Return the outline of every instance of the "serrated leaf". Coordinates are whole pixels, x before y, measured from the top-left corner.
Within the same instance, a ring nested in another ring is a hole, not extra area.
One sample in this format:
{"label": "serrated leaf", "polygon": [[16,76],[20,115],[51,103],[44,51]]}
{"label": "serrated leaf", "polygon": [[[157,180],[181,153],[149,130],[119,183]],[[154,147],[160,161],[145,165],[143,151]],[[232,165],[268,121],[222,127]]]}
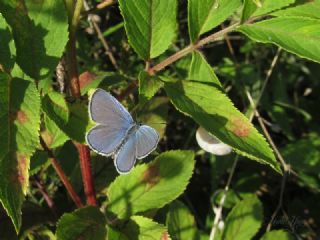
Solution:
{"label": "serrated leaf", "polygon": [[265,43],[271,43],[281,47],[290,52],[296,54],[301,57],[317,62],[320,62],[320,46],[318,43],[320,39],[320,19],[315,19],[295,17],[279,17],[259,22],[253,24],[243,25],[238,28],[238,31],[242,32],[255,41]]}
{"label": "serrated leaf", "polygon": [[30,164],[29,175],[31,176],[35,174],[47,163],[48,163],[49,159],[47,152],[43,151],[37,150],[32,156],[30,160]]}
{"label": "serrated leaf", "polygon": [[171,240],[171,239],[165,226],[154,221],[148,218],[140,216],[131,216],[130,220],[123,230],[121,231],[131,240],[150,240],[154,239],[165,240]]}
{"label": "serrated leaf", "polygon": [[51,120],[48,116],[44,115],[44,123],[45,127],[44,131],[41,132],[42,137],[49,148],[52,149],[62,146],[69,138],[57,125],[54,121]]}
{"label": "serrated leaf", "polygon": [[320,9],[320,0],[315,0],[311,1],[308,1],[307,3],[300,5],[284,9],[285,10],[280,10],[273,13],[272,14],[272,15],[279,16],[292,16],[301,17],[320,18],[320,13],[319,15]]}
{"label": "serrated leaf", "polygon": [[6,72],[10,72],[14,65],[14,57],[12,53],[12,48],[14,48],[14,42],[13,42],[11,33],[10,29],[2,15],[0,13],[0,37],[1,41],[0,50],[0,70],[2,69],[6,71]]}
{"label": "serrated leaf", "polygon": [[243,9],[241,19],[241,23],[243,23],[247,20],[252,16],[258,16],[270,13],[274,11],[279,9],[284,8],[295,2],[295,0],[283,0],[279,1],[269,0],[244,0]]}
{"label": "serrated leaf", "polygon": [[7,74],[0,72],[0,124],[1,122],[0,134],[0,200],[14,224],[17,232],[19,231],[21,224],[21,208],[28,185],[28,177],[29,161],[31,156],[35,151],[39,143],[40,117],[40,97],[38,92],[34,83],[16,78],[13,79]]}
{"label": "serrated leaf", "polygon": [[[194,154],[190,151],[178,151],[169,151],[161,154],[154,160],[151,163],[139,165],[133,169],[134,170],[127,175],[122,175],[117,177],[108,190],[109,201],[108,210],[121,219],[128,219],[131,215],[153,209],[162,207],[176,198],[184,191],[192,175],[194,166]],[[174,184],[175,188],[171,188]]]}
{"label": "serrated leaf", "polygon": [[60,127],[64,125],[68,122],[69,118],[69,109],[65,99],[63,95],[57,92],[50,92],[42,98],[42,106],[43,110],[50,119],[56,123]]}
{"label": "serrated leaf", "polygon": [[[47,223],[51,223],[56,220],[52,213],[48,208],[40,206],[34,203],[26,201],[23,205],[22,212],[22,225],[18,236],[12,224],[10,219],[5,215],[5,211],[0,207],[0,217],[1,221],[0,228],[0,240],[19,240],[23,239],[22,235],[23,236],[29,235],[31,231],[32,232],[37,233],[38,237],[40,234],[38,227],[47,225]],[[46,239],[50,240],[47,237]]]}
{"label": "serrated leaf", "polygon": [[120,8],[122,14],[124,18],[125,27],[130,44],[142,59],[148,60],[156,57],[168,49],[168,48],[175,38],[177,27],[176,19],[177,11],[177,0],[134,0],[136,1],[119,0]]}
{"label": "serrated leaf", "polygon": [[222,235],[222,239],[227,240],[231,240],[235,239],[242,240],[252,239],[258,231],[262,223],[263,219],[263,208],[262,204],[259,199],[255,196],[251,196],[246,198],[234,206],[234,207],[228,215],[225,222],[225,227]]}
{"label": "serrated leaf", "polygon": [[282,230],[273,230],[275,231],[266,232],[268,233],[264,234],[260,240],[275,240],[273,239],[282,240],[295,240],[296,238],[290,233],[286,231]]}
{"label": "serrated leaf", "polygon": [[166,219],[166,224],[168,228],[169,233],[173,240],[195,239],[198,239],[198,235],[195,221],[194,217],[190,212],[189,210],[182,202],[178,201],[174,201],[174,202],[170,204]]}
{"label": "serrated leaf", "polygon": [[85,105],[81,102],[76,102],[72,103],[68,103],[68,108],[70,112],[70,114],[68,122],[66,125],[62,126],[62,129],[66,134],[68,136],[72,139],[80,143],[84,143],[85,141],[85,136],[86,132],[90,129],[91,126],[89,121],[88,112],[87,106]]}
{"label": "serrated leaf", "polygon": [[193,43],[197,41],[201,34],[205,33],[209,31],[224,21],[242,4],[240,0],[188,0],[188,14],[189,32],[190,38]]}
{"label": "serrated leaf", "polygon": [[89,207],[77,209],[77,210],[71,213],[67,213],[62,216],[59,221],[57,225],[56,236],[58,240],[77,240],[81,239],[90,240],[105,240],[106,236],[106,230],[105,226],[106,222],[105,216],[103,214],[97,207],[89,206]]}
{"label": "serrated leaf", "polygon": [[190,65],[188,78],[192,80],[194,80],[202,82],[208,82],[217,84],[217,86],[221,86],[221,84],[214,72],[212,68],[206,60],[202,53],[198,52],[199,51],[194,51],[192,54],[192,61]]}
{"label": "serrated leaf", "polygon": [[149,74],[144,71],[141,71],[138,78],[139,80],[139,103],[143,105],[144,104],[152,98],[156,93],[163,85],[163,81],[162,83],[157,77],[153,77],[149,76]]}
{"label": "serrated leaf", "polygon": [[15,42],[16,50],[16,60],[23,71],[34,79],[39,80],[47,77],[49,73],[53,72],[63,52],[68,39],[68,22],[64,2],[61,0],[43,0],[35,1],[12,0],[8,1],[0,1],[0,11],[12,29],[12,34]]}
{"label": "serrated leaf", "polygon": [[205,83],[189,81],[178,81],[175,83],[166,82],[165,89],[172,102],[177,109],[193,118],[196,122],[221,141],[235,149],[238,153],[248,157],[261,163],[268,164],[277,171],[281,172],[280,167],[274,156],[272,151],[266,141],[243,114],[238,110],[234,106],[230,99],[217,87]]}

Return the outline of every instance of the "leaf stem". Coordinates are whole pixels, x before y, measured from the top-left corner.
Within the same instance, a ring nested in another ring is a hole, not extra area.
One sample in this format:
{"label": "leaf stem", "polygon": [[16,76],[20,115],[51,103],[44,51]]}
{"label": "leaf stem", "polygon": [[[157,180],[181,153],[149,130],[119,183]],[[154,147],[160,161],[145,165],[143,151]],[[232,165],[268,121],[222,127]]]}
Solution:
{"label": "leaf stem", "polygon": [[191,44],[183,49],[177,52],[153,67],[149,69],[148,73],[150,74],[148,75],[154,75],[155,73],[160,71],[169,65],[173,63],[192,52],[215,40],[220,37],[233,30],[240,24],[238,23],[231,25],[230,26],[210,35],[209,36],[204,38],[193,44]]}
{"label": "leaf stem", "polygon": [[83,207],[83,205],[80,198],[76,192],[74,188],[66,175],[58,161],[49,147],[47,146],[42,137],[40,137],[40,142],[44,150],[47,152],[50,159],[52,165],[58,175],[65,187],[67,191],[71,198],[74,202],[78,208]]}

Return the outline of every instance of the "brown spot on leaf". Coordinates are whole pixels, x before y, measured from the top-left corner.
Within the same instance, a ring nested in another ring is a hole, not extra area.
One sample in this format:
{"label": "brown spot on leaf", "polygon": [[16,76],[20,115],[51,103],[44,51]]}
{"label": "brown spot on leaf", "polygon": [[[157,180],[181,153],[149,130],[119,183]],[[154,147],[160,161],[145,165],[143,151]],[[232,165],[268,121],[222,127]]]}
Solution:
{"label": "brown spot on leaf", "polygon": [[97,75],[96,75],[92,73],[87,71],[83,73],[79,76],[79,81],[80,87],[81,89],[88,85],[90,83],[94,80],[96,79]]}
{"label": "brown spot on leaf", "polygon": [[28,180],[26,175],[28,168],[28,161],[26,156],[21,154],[17,154],[17,179],[21,186],[25,187],[27,184],[27,180]]}
{"label": "brown spot on leaf", "polygon": [[160,181],[160,174],[159,167],[157,165],[153,164],[148,167],[143,174],[142,182],[146,183],[149,188],[151,188],[155,185]]}
{"label": "brown spot on leaf", "polygon": [[17,119],[19,123],[23,124],[27,122],[28,120],[28,118],[24,111],[20,110],[16,113],[16,119]]}
{"label": "brown spot on leaf", "polygon": [[167,231],[166,231],[162,233],[160,240],[169,240],[169,235]]}
{"label": "brown spot on leaf", "polygon": [[46,145],[50,147],[54,140],[54,136],[53,136],[48,132],[50,131],[44,130],[46,131],[42,131],[41,134],[41,135],[44,140],[46,144]]}
{"label": "brown spot on leaf", "polygon": [[230,130],[237,136],[240,137],[246,137],[250,134],[251,130],[251,126],[250,123],[244,121],[243,119],[239,118],[235,118],[233,119],[232,119],[230,124],[231,124]]}

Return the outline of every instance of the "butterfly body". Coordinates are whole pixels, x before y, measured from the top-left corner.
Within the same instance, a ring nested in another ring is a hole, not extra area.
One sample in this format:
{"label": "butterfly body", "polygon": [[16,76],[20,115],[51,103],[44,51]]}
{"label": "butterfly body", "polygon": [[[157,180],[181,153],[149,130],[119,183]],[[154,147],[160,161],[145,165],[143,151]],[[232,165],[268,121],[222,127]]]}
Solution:
{"label": "butterfly body", "polygon": [[89,114],[92,120],[98,124],[87,132],[86,139],[87,143],[92,150],[103,156],[113,156],[116,169],[121,174],[128,173],[133,167],[136,160],[143,158],[150,154],[157,146],[159,139],[158,133],[152,128],[146,125],[136,123],[132,118],[128,111],[109,93],[101,89],[97,89],[92,95],[89,104]]}

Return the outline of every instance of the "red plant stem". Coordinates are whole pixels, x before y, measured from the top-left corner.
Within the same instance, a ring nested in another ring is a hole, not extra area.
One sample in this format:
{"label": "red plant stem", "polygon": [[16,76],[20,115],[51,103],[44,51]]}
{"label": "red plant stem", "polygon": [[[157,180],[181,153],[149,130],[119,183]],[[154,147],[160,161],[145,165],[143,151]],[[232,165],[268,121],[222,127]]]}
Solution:
{"label": "red plant stem", "polygon": [[90,151],[88,147],[86,145],[82,144],[76,144],[79,153],[80,161],[80,167],[82,175],[83,182],[85,195],[87,200],[87,204],[96,206],[97,204],[92,174],[91,170]]}
{"label": "red plant stem", "polygon": [[78,208],[83,207],[82,201],[74,189],[74,188],[66,175],[63,170],[57,159],[55,157],[53,153],[46,144],[42,138],[41,136],[40,138],[40,142],[44,150],[47,152],[50,159],[52,165],[66,189],[71,198],[74,202]]}
{"label": "red plant stem", "polygon": [[[80,166],[85,195],[86,195],[86,201],[88,205],[92,205],[96,206],[97,204],[95,191],[93,178],[91,170],[91,163],[90,152],[88,146],[79,143],[75,143],[79,153]],[[72,96],[78,99],[82,98],[81,97],[81,93],[80,89],[78,68],[77,63],[76,42],[76,38],[75,36],[77,23],[75,21],[71,26],[69,37],[68,47],[66,53],[67,59],[68,73],[70,84],[70,88]]]}
{"label": "red plant stem", "polygon": [[136,80],[134,81],[121,93],[120,94],[117,98],[120,102],[121,101],[127,97],[138,85],[138,83]]}

